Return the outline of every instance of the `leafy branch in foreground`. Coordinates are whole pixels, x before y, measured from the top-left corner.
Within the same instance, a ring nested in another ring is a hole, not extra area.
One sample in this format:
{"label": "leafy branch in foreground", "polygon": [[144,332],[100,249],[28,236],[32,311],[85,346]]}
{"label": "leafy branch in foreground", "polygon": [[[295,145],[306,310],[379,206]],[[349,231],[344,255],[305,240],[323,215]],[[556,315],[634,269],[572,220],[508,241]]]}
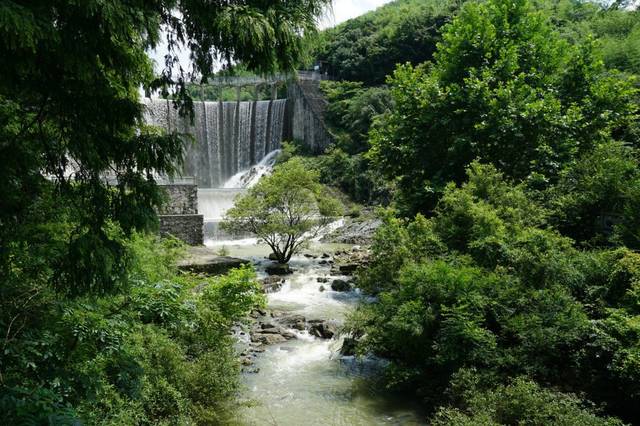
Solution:
{"label": "leafy branch in foreground", "polygon": [[319,183],[318,173],[306,169],[301,159],[294,158],[277,167],[272,175],[264,178],[246,194],[237,199],[234,207],[227,212],[223,226],[227,230],[236,233],[252,233],[265,242],[273,251],[279,263],[287,263],[309,240],[314,238],[337,216],[341,214],[341,205],[337,200],[327,194],[326,188]]}

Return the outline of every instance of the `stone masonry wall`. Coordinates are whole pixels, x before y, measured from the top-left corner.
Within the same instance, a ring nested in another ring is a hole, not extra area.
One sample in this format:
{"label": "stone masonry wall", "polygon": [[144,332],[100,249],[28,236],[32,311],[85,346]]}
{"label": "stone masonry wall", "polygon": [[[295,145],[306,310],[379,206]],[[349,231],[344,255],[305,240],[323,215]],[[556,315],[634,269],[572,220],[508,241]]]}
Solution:
{"label": "stone masonry wall", "polygon": [[163,215],[159,216],[160,224],[160,235],[164,236],[171,235],[181,240],[190,245],[203,245],[203,216],[195,214],[196,215]]}
{"label": "stone masonry wall", "polygon": [[197,186],[193,184],[172,184],[170,185],[161,185],[167,196],[167,201],[159,211],[160,235],[171,235],[191,245],[202,245],[204,240],[203,233],[204,222],[203,215],[198,214]]}
{"label": "stone masonry wall", "polygon": [[172,184],[170,185],[162,185],[161,188],[166,192],[168,200],[162,208],[160,209],[159,214],[163,215],[198,214],[197,186],[194,184]]}
{"label": "stone masonry wall", "polygon": [[331,144],[333,140],[324,123],[324,112],[327,102],[321,92],[319,86],[319,81],[301,79],[288,85],[288,92],[287,107],[289,137],[303,142],[305,146],[315,153],[321,153]]}

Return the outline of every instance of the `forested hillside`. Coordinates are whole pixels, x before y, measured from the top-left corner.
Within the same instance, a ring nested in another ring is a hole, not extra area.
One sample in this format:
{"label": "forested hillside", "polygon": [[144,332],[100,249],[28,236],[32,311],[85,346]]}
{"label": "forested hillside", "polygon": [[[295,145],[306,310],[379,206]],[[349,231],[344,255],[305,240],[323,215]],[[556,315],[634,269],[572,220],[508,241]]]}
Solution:
{"label": "forested hillside", "polygon": [[[361,202],[388,206],[373,246],[373,261],[360,272],[358,285],[378,301],[365,304],[352,316],[348,328],[360,354],[374,353],[392,361],[385,380],[388,387],[421,397],[435,424],[615,424],[640,421],[636,408],[640,400],[639,257],[640,239],[640,142],[638,129],[640,14],[630,5],[564,1],[493,0],[435,7],[426,2],[399,1],[326,32],[318,56],[339,81],[322,82],[328,101],[327,118],[337,143],[322,156],[306,159],[325,182],[339,187]],[[422,58],[400,47],[409,21],[434,31],[427,38],[413,37],[422,47]]]}
{"label": "forested hillside", "polygon": [[440,38],[439,29],[450,20],[459,2],[454,0],[404,0],[391,3],[371,12],[323,32],[315,43],[314,55],[316,60],[320,61],[327,72],[339,79],[361,81],[369,85],[384,83],[386,76],[394,69],[396,64],[406,62],[418,63],[431,59],[437,42]]}

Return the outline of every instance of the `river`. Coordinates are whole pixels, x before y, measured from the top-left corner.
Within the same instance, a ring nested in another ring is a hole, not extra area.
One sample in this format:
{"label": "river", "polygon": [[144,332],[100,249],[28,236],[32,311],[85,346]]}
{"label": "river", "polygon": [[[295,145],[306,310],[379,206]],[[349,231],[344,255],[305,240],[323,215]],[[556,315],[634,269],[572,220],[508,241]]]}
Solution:
{"label": "river", "polygon": [[[244,373],[243,409],[236,415],[239,424],[292,426],[311,425],[421,425],[425,423],[416,406],[386,393],[374,380],[380,373],[384,361],[372,359],[358,360],[353,357],[339,355],[341,338],[323,339],[314,337],[305,332],[292,331],[299,337],[284,343],[266,346],[264,352],[257,354],[254,366],[255,373]],[[268,309],[275,312],[304,315],[307,319],[333,319],[341,323],[362,297],[357,290],[346,292],[331,291],[330,283],[322,284],[326,289],[322,292],[317,277],[342,278],[330,275],[330,265],[320,263],[323,259],[297,256],[289,263],[295,272],[287,277],[280,291],[268,294]],[[231,256],[252,259],[260,278],[266,276],[264,269],[269,248],[253,243],[249,240],[241,244],[224,246]],[[320,244],[316,242],[306,253],[332,253],[352,246]]]}

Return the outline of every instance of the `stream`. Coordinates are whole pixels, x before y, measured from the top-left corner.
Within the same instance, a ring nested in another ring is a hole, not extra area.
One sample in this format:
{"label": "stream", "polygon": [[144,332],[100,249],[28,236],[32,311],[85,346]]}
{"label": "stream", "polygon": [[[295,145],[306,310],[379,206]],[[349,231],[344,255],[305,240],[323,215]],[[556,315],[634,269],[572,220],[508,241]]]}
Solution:
{"label": "stream", "polygon": [[[298,337],[283,343],[264,346],[264,352],[256,354],[252,372],[242,374],[245,386],[242,398],[245,404],[237,419],[240,424],[294,426],[311,425],[426,425],[417,407],[385,393],[373,380],[385,364],[382,360],[370,359],[358,360],[351,356],[340,356],[341,338],[324,339],[311,336],[308,332],[292,330]],[[362,297],[358,291],[338,292],[331,290],[331,280],[345,276],[330,275],[331,265],[321,263],[321,253],[333,254],[337,250],[352,249],[348,246],[314,242],[305,254],[316,254],[317,258],[298,256],[293,258],[289,265],[295,270],[286,280],[279,291],[268,294],[268,310],[280,314],[301,314],[308,320],[319,319],[331,319],[341,323]],[[267,247],[247,240],[239,243],[228,242],[223,245],[231,256],[252,259],[260,279],[266,277],[265,266],[270,262],[264,259],[269,252]],[[330,282],[323,284],[318,282],[317,277],[326,277]],[[224,244],[208,242],[210,246],[219,247]],[[319,291],[321,284],[326,291]]]}

